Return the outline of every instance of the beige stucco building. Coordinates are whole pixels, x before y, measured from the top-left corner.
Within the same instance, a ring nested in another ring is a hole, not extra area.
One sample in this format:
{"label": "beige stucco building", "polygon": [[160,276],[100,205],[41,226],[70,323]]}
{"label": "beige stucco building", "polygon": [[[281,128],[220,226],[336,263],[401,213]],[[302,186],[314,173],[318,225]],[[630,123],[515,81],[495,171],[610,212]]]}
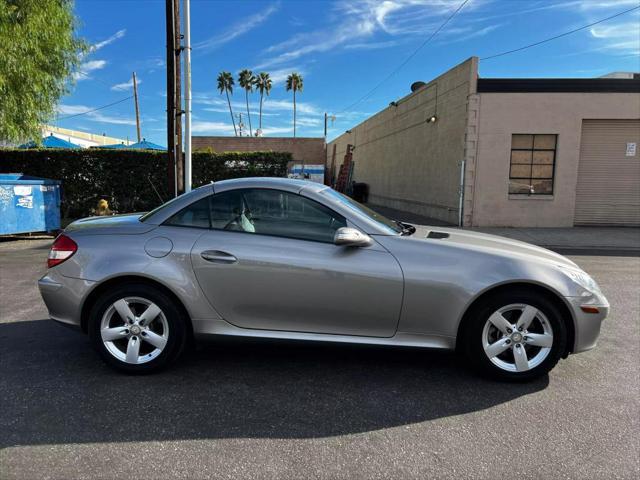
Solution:
{"label": "beige stucco building", "polygon": [[106,134],[97,134],[48,125],[42,125],[42,133],[43,137],[52,135],[85,148],[97,146],[119,144],[130,145],[136,142],[127,139],[123,139],[114,137],[106,136]]}
{"label": "beige stucco building", "polygon": [[640,225],[640,75],[617,75],[613,78],[581,79],[484,79],[478,77],[478,59],[473,57],[428,83],[414,86],[414,91],[338,137],[327,146],[327,165],[338,169],[348,145],[352,146],[354,166],[353,180],[369,184],[369,203],[408,211],[463,226],[512,226],[563,227],[577,225]]}

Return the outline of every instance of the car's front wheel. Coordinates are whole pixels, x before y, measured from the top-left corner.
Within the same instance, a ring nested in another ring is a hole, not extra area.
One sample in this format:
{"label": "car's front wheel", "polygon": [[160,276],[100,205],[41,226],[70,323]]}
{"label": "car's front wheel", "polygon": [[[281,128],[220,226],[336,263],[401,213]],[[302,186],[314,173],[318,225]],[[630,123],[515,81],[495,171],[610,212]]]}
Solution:
{"label": "car's front wheel", "polygon": [[98,298],[91,311],[89,321],[89,334],[93,344],[107,364],[121,371],[129,373],[148,373],[161,369],[176,358],[183,350],[187,335],[183,316],[170,297],[160,290],[145,284],[126,284],[109,291]]}
{"label": "car's front wheel", "polygon": [[561,311],[557,307],[547,296],[534,291],[520,291],[504,292],[487,298],[473,313],[466,326],[462,340],[465,354],[469,362],[483,373],[495,378],[507,380],[529,380],[545,374],[555,366],[565,351],[567,338],[566,328]]}

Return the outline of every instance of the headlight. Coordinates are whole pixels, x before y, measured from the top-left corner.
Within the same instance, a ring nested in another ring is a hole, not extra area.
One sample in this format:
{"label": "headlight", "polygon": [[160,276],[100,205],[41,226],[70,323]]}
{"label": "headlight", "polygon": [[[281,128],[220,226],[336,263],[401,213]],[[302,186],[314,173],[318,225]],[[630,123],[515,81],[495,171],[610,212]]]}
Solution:
{"label": "headlight", "polygon": [[588,291],[595,294],[602,295],[600,288],[593,278],[584,271],[563,266],[560,266],[562,272],[564,273],[576,283]]}

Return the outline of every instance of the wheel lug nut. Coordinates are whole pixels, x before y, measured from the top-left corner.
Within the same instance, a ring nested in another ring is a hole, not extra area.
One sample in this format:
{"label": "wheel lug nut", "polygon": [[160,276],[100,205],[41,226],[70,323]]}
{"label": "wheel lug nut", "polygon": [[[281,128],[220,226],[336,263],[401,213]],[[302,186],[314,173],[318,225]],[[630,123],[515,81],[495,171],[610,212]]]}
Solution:
{"label": "wheel lug nut", "polygon": [[512,329],[507,329],[507,333],[511,334],[512,333]]}
{"label": "wheel lug nut", "polygon": [[506,342],[507,345],[511,343],[511,340],[509,339],[507,339]]}
{"label": "wheel lug nut", "polygon": [[516,348],[520,348],[520,344],[516,344]]}

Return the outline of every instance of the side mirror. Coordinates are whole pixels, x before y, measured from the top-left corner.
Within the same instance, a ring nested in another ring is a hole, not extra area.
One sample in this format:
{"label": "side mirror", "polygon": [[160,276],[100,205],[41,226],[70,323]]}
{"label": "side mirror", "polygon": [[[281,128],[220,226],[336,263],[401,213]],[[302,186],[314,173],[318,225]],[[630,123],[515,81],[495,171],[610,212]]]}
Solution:
{"label": "side mirror", "polygon": [[358,247],[365,247],[373,244],[372,238],[356,229],[348,227],[342,227],[335,231],[334,240],[334,244],[339,246]]}

